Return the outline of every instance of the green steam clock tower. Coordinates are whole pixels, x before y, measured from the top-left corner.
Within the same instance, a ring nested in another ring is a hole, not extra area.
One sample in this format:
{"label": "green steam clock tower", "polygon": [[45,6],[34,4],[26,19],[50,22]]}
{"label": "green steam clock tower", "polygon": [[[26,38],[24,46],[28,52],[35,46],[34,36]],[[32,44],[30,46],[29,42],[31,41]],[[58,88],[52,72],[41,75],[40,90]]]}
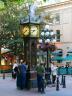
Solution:
{"label": "green steam clock tower", "polygon": [[32,65],[36,65],[37,61],[37,41],[39,37],[40,25],[40,23],[39,22],[31,21],[30,20],[27,22],[26,22],[23,20],[21,20],[20,23],[20,30],[21,32],[20,33],[23,38],[24,42],[24,58],[30,66],[31,69]]}

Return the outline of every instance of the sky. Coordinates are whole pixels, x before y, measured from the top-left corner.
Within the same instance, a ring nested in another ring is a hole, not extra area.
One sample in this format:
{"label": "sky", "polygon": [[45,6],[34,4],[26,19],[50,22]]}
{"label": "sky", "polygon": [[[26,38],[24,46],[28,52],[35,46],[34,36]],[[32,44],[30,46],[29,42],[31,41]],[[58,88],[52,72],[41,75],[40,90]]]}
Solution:
{"label": "sky", "polygon": [[50,3],[54,2],[55,3],[56,2],[60,2],[67,1],[69,0],[46,0],[50,2]]}
{"label": "sky", "polygon": [[44,0],[35,0],[38,2],[38,6],[41,2],[42,5],[52,4],[60,2],[69,1],[67,0],[46,0],[45,4],[43,1]]}

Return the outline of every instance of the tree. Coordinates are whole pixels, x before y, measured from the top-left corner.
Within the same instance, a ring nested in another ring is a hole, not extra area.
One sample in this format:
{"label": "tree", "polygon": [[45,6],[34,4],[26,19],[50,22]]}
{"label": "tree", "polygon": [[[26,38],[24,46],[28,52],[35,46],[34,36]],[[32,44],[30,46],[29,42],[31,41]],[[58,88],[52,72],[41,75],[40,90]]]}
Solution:
{"label": "tree", "polygon": [[[0,39],[1,37],[0,41],[0,45],[3,46],[3,45],[8,46],[8,47],[13,46],[14,49],[14,46],[12,45],[17,45],[16,43],[20,43],[21,45],[23,42],[20,36],[19,35],[19,22],[20,18],[19,14],[20,10],[18,9],[17,9],[19,5],[15,4],[17,3],[14,4],[9,2],[7,6],[5,6],[4,10],[1,10],[0,13],[1,13],[0,16],[0,23],[1,21],[0,26],[0,36],[1,34]],[[17,40],[18,39],[20,40]],[[18,45],[19,46],[19,44]]]}
{"label": "tree", "polygon": [[[1,15],[0,13],[0,19],[1,17],[0,22],[1,22],[0,25],[0,30],[1,38],[0,36],[1,40],[0,43],[3,47],[3,45],[10,47],[10,48],[14,48],[14,49],[11,50],[13,50],[16,48],[13,47],[16,47],[17,44],[19,47],[19,43],[18,45],[19,41],[21,45],[23,42],[23,41],[19,34],[19,27],[20,19],[28,16],[29,13],[28,8],[26,5],[26,3],[32,4],[33,2],[34,4],[34,0],[28,0],[30,1],[26,0],[1,0],[3,5],[3,8],[0,7],[1,10],[0,11]],[[37,8],[36,10],[38,11],[40,9]],[[40,14],[41,9],[39,12],[39,16]]]}

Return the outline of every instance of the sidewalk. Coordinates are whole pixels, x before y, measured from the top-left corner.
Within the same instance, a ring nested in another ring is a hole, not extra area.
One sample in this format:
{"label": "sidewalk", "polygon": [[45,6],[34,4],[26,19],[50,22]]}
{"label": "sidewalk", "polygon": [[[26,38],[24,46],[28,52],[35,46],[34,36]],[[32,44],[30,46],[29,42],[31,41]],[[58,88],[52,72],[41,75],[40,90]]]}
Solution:
{"label": "sidewalk", "polygon": [[16,80],[12,80],[12,78],[10,77],[6,77],[4,80],[1,76],[0,79],[0,96],[72,96],[72,77],[71,76],[67,76],[66,79],[66,88],[62,88],[62,86],[60,86],[60,90],[58,91],[57,92],[55,87],[47,87],[45,91],[45,94],[38,93],[36,89],[31,89],[30,91],[22,90],[18,90],[16,87]]}

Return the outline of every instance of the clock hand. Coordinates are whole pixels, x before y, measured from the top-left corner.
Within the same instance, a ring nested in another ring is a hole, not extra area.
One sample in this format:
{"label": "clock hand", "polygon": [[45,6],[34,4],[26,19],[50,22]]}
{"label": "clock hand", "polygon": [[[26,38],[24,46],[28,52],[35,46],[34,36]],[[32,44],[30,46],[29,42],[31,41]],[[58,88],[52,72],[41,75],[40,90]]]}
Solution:
{"label": "clock hand", "polygon": [[35,31],[34,29],[33,32]]}
{"label": "clock hand", "polygon": [[26,29],[24,33],[28,32],[27,31]]}

